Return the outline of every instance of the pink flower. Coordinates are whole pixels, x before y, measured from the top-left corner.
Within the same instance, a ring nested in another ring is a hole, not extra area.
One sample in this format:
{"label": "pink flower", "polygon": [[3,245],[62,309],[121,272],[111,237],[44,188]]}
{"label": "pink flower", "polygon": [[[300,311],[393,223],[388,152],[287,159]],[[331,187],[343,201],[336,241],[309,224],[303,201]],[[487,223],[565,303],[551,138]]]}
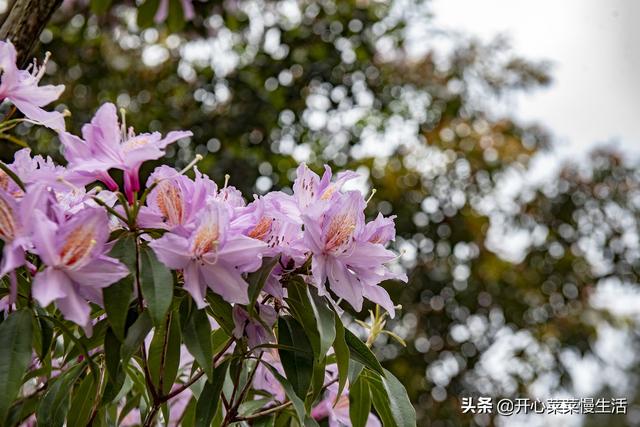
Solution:
{"label": "pink flower", "polygon": [[82,133],[84,140],[66,132],[60,133],[60,138],[65,150],[64,154],[69,163],[69,167],[74,170],[92,173],[95,179],[103,181],[113,192],[119,187],[107,172],[111,169],[119,169],[124,171],[124,190],[129,201],[133,201],[133,193],[140,190],[139,175],[139,168],[145,161],[158,159],[164,156],[166,146],[178,140],[192,135],[191,131],[171,131],[164,139],[158,132],[135,135],[132,128],[127,130],[119,124],[115,105],[108,102],[99,108],[91,122],[83,126]]}
{"label": "pink flower", "polygon": [[128,268],[118,261],[106,255],[108,248],[106,244],[109,234],[107,213],[102,208],[85,208],[68,220],[60,224],[52,221],[40,210],[35,210],[32,216],[34,223],[33,240],[37,253],[46,266],[44,270],[37,273],[33,282],[33,296],[44,307],[54,301],[66,319],[73,321],[83,327],[87,333],[91,334],[90,307],[87,301],[102,304],[102,289],[123,278],[129,274]]}
{"label": "pink flower", "polygon": [[233,308],[233,319],[235,327],[233,331],[234,337],[238,339],[247,336],[250,349],[263,344],[276,342],[272,329],[276,322],[277,318],[277,313],[274,308],[268,305],[258,304],[257,313],[261,321],[250,318],[248,312],[242,307],[236,304]]}
{"label": "pink flower", "polygon": [[41,186],[36,186],[23,197],[17,199],[4,190],[0,188],[0,239],[4,241],[4,244],[0,266],[0,277],[25,264],[25,251],[31,248],[31,238],[32,228],[35,224],[31,219],[33,213],[37,206],[44,204],[45,198],[45,189]]}
{"label": "pink flower", "polygon": [[[321,294],[327,294],[324,285],[328,278],[330,288],[338,297],[344,299],[358,311],[362,309],[363,299],[366,298],[382,306],[393,316],[395,312],[393,304],[386,290],[378,285],[384,280],[395,278],[406,281],[406,275],[392,273],[385,264],[395,259],[395,254],[387,249],[380,243],[368,241],[380,228],[379,221],[368,229],[365,225],[364,212],[365,203],[361,193],[354,191],[336,194],[330,203],[310,206],[307,214],[302,215],[304,222],[305,243],[312,253],[312,279]],[[366,231],[367,240],[362,239]]]}
{"label": "pink flower", "polygon": [[141,226],[149,228],[159,228],[166,229],[178,234],[187,235],[194,225],[197,213],[205,206],[207,198],[217,193],[217,186],[210,178],[195,169],[195,181],[189,178],[170,167],[164,165],[155,169],[147,181],[147,189],[155,184],[155,188],[148,195],[145,206],[140,210],[138,221]]}
{"label": "pink flower", "polygon": [[149,243],[160,260],[169,268],[183,270],[184,274],[185,289],[190,293],[199,308],[203,308],[206,304],[204,298],[207,286],[229,302],[245,304],[249,302],[247,292],[248,286],[241,274],[254,271],[261,267],[261,259],[267,244],[238,233],[229,227],[230,222],[228,206],[218,201],[210,200],[208,205],[199,213],[194,230],[187,237],[170,232],[166,233],[162,237]]}
{"label": "pink flower", "polygon": [[319,202],[326,202],[331,200],[338,195],[344,183],[359,176],[355,172],[347,171],[339,173],[335,182],[331,182],[332,176],[332,172],[329,166],[325,165],[325,172],[321,178],[311,170],[303,163],[297,168],[297,175],[293,185],[294,197],[297,203],[300,213],[305,213],[309,207]]}
{"label": "pink flower", "polygon": [[60,132],[65,129],[64,116],[58,112],[48,112],[41,108],[59,98],[64,89],[63,85],[52,85],[38,86],[39,82],[44,74],[46,60],[39,68],[35,63],[31,66],[24,70],[19,70],[16,64],[16,58],[17,54],[14,45],[9,41],[0,41],[0,71],[2,71],[2,78],[0,82],[0,102],[5,99],[9,100],[28,118]]}

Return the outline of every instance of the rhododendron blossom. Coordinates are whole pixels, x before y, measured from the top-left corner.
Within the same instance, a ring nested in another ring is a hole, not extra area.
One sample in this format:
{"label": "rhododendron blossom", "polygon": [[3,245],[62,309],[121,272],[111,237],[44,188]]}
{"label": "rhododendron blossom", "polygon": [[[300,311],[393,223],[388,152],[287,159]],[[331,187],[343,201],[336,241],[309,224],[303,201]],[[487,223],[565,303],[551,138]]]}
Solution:
{"label": "rhododendron blossom", "polygon": [[[358,175],[348,171],[336,174],[326,165],[322,178],[302,164],[292,187],[247,199],[226,179],[221,187],[195,166],[201,155],[182,170],[160,164],[140,186],[140,167],[145,161],[161,159],[168,145],[193,133],[186,131],[136,134],[119,121],[114,104],[101,105],[91,122],[82,126],[82,139],[58,128],[66,166],[23,149],[16,152],[12,163],[0,165],[0,239],[3,243],[0,277],[2,287],[0,337],[11,345],[0,349],[0,358],[14,368],[16,354],[38,357],[18,371],[18,379],[30,379],[8,395],[7,403],[45,389],[52,390],[68,381],[77,405],[79,390],[90,390],[89,397],[100,396],[94,415],[107,406],[119,425],[190,425],[184,420],[203,419],[202,425],[212,425],[216,413],[223,426],[254,422],[275,415],[298,425],[314,425],[316,420],[334,427],[351,425],[348,380],[353,372],[363,371],[361,381],[389,379],[365,343],[353,348],[356,337],[342,324],[341,315],[346,302],[359,312],[367,299],[376,305],[367,342],[370,346],[384,329],[385,316],[396,311],[382,281],[407,278],[392,265],[398,257],[387,245],[395,239],[394,217],[379,216],[367,223],[363,193],[344,190],[344,184]],[[5,64],[13,58],[2,56],[2,89],[8,89],[14,70]],[[27,413],[23,420],[49,426],[44,409],[37,409],[35,418]],[[364,412],[367,425],[380,426],[377,416]],[[388,408],[375,408],[381,416],[394,416]],[[409,402],[406,393],[385,397]],[[92,424],[89,416],[71,426]],[[122,178],[109,173],[114,169],[123,170]],[[0,47],[12,53],[10,43]],[[409,410],[404,419],[416,419]],[[0,425],[5,420],[0,404]]]}
{"label": "rhododendron blossom", "polygon": [[109,231],[108,218],[104,210],[98,207],[85,209],[67,221],[59,224],[51,220],[41,211],[37,210],[32,214],[35,220],[33,238],[36,251],[47,267],[35,275],[33,285],[33,296],[44,307],[54,301],[65,317],[84,327],[88,332],[93,327],[89,317],[90,311],[88,301],[98,304],[102,303],[101,289],[108,286],[129,274],[129,270],[117,260],[106,256],[106,243]]}
{"label": "rhododendron blossom", "polygon": [[65,149],[65,155],[71,169],[94,174],[95,179],[102,180],[111,190],[115,190],[119,187],[107,172],[111,169],[119,169],[124,171],[124,191],[131,203],[134,193],[140,190],[139,173],[140,166],[146,161],[158,159],[164,156],[166,146],[178,140],[192,135],[191,131],[173,131],[163,138],[159,132],[147,133],[136,135],[132,128],[127,129],[125,123],[119,124],[115,105],[107,102],[98,110],[90,123],[83,126],[82,131],[83,139],[66,132],[61,133],[60,137]]}
{"label": "rhododendron blossom", "polygon": [[1,74],[0,87],[0,101],[8,100],[29,119],[42,124],[52,129],[61,131],[65,129],[64,117],[62,113],[44,111],[43,107],[58,99],[64,90],[64,85],[49,85],[39,86],[40,79],[44,76],[46,62],[39,67],[35,62],[24,70],[20,70],[16,64],[17,56],[16,49],[10,41],[0,41],[0,70]]}

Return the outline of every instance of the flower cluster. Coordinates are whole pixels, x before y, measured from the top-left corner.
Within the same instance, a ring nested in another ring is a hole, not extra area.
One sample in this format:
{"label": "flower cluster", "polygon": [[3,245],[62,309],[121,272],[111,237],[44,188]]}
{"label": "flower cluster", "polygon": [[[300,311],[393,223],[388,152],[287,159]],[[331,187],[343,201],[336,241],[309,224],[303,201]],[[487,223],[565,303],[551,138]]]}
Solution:
{"label": "flower cluster", "polygon": [[[273,369],[258,364],[253,373],[253,386],[282,402],[286,393],[276,373],[286,374],[278,352],[261,348],[275,343],[278,318],[291,311],[289,289],[293,281],[315,289],[314,293],[338,314],[343,301],[359,312],[366,298],[394,315],[394,305],[380,282],[391,279],[408,280],[389,266],[397,256],[386,245],[395,238],[394,218],[379,216],[368,223],[365,219],[366,200],[361,192],[344,190],[345,184],[357,176],[352,172],[340,172],[334,179],[328,166],[320,177],[304,164],[300,165],[291,191],[274,191],[247,202],[238,190],[225,182],[222,188],[196,168],[197,160],[182,172],[165,165],[158,166],[141,187],[139,170],[144,162],[162,158],[168,145],[193,134],[187,131],[136,134],[118,115],[115,105],[106,103],[98,109],[93,119],[82,127],[81,137],[65,131],[63,114],[45,111],[40,108],[58,97],[62,87],[37,85],[43,69],[19,70],[15,64],[15,50],[10,43],[0,42],[0,65],[2,72],[0,99],[9,99],[28,119],[45,125],[58,132],[66,167],[24,149],[17,152],[14,161],[0,169],[0,239],[4,242],[0,272],[1,278],[7,276],[11,285],[3,307],[17,307],[20,277],[28,279],[30,297],[44,309],[55,307],[66,320],[78,324],[89,337],[104,313],[104,289],[134,274],[140,285],[140,250],[153,255],[186,293],[197,309],[209,308],[209,297],[214,295],[230,307],[233,345],[224,350],[230,351],[241,342]],[[348,396],[343,384],[338,388],[335,364],[328,369],[318,401],[310,413],[313,418],[328,419],[331,426],[349,424]],[[113,254],[112,250],[122,234],[135,237],[135,270]],[[251,295],[249,275],[260,270],[263,274],[257,294]],[[152,302],[144,300],[140,286],[136,290],[140,315]],[[114,170],[122,170],[122,190],[114,174]],[[380,424],[372,415],[367,425]],[[192,364],[193,358],[181,358]]]}

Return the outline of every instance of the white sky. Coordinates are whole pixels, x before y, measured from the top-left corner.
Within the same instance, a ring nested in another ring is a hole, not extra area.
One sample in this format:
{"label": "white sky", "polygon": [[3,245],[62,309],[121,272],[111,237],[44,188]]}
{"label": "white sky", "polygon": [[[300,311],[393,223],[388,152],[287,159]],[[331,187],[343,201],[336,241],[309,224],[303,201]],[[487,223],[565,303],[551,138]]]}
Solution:
{"label": "white sky", "polygon": [[583,154],[597,143],[619,141],[618,145],[636,156],[640,155],[640,35],[640,1],[634,0],[432,0],[431,5],[437,27],[456,30],[488,40],[497,34],[508,34],[516,52],[528,58],[549,60],[553,63],[552,76],[555,82],[547,89],[526,94],[517,101],[516,115],[524,120],[539,122],[552,131],[557,149],[564,156]]}

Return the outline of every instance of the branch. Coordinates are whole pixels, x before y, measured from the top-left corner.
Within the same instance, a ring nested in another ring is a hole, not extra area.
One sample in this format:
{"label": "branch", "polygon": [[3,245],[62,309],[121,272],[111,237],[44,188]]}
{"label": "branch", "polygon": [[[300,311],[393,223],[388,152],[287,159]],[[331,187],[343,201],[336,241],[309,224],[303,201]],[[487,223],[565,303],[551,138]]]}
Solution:
{"label": "branch", "polygon": [[32,50],[39,38],[40,34],[50,19],[55,10],[60,6],[63,0],[16,0],[4,22],[0,28],[0,40],[10,39],[15,46],[18,54],[18,64],[24,66],[30,59]]}

